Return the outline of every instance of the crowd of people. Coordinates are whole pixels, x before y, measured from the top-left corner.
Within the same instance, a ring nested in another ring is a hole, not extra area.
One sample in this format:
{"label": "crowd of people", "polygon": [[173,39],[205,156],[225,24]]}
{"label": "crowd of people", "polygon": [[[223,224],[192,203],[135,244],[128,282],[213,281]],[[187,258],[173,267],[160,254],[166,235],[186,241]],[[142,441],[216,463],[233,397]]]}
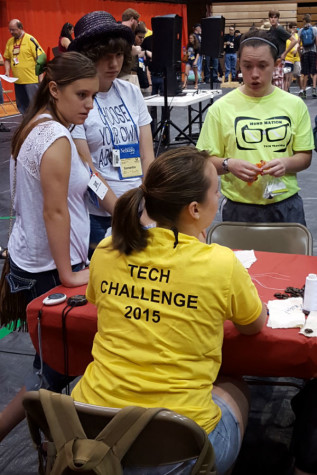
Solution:
{"label": "crowd of people", "polygon": [[[279,25],[279,11],[269,11],[270,28],[253,29],[242,36],[231,25],[225,39],[225,81],[237,75],[237,62],[243,76],[243,84],[215,102],[208,110],[196,147],[179,147],[167,151],[154,160],[151,120],[143,95],[150,86],[159,88],[160,71],[151,68],[151,34],[134,9],[127,9],[118,23],[108,11],[88,12],[74,25],[65,22],[59,37],[59,54],[48,63],[41,78],[26,72],[37,62],[38,41],[24,32],[22,23],[16,19],[8,24],[11,35],[4,52],[5,71],[20,78],[15,84],[17,103],[23,118],[12,139],[10,166],[13,200],[16,218],[8,243],[10,266],[9,280],[11,291],[23,294],[25,304],[61,283],[68,288],[87,284],[87,299],[97,306],[98,328],[92,349],[93,359],[71,394],[75,401],[113,407],[136,405],[149,407],[164,406],[193,419],[205,429],[214,448],[218,475],[228,473],[238,457],[248,417],[247,384],[230,377],[224,386],[219,376],[224,320],[231,320],[240,333],[251,336],[260,332],[266,321],[267,312],[249,275],[231,249],[214,244],[206,245],[206,230],[211,224],[218,209],[218,175],[221,180],[222,220],[250,222],[294,222],[306,225],[296,174],[310,166],[314,144],[309,112],[301,98],[289,94],[284,86],[284,60],[295,76],[295,63],[302,61],[303,93],[310,74],[316,88],[316,34],[305,15],[305,26],[297,33],[294,23],[288,32]],[[316,473],[316,426],[310,422],[317,412],[315,380],[311,380],[292,403],[296,416],[293,447],[296,475]],[[54,370],[36,354],[32,369],[19,393],[0,414],[0,441],[25,417],[22,402],[25,392],[43,387],[59,393],[73,379]],[[197,23],[186,48],[185,88],[190,68],[194,70],[196,88],[204,64],[200,53],[201,27]],[[101,281],[136,289],[148,297],[132,304],[128,291],[120,294],[104,291]],[[189,471],[194,461],[187,461],[170,468],[177,473]],[[314,45],[304,44],[305,35],[313,35]],[[130,313],[137,309],[145,318],[131,318]],[[101,196],[92,185],[96,180],[104,192]],[[167,467],[162,466],[151,473],[166,474]],[[298,62],[300,39],[303,44],[302,57]]]}

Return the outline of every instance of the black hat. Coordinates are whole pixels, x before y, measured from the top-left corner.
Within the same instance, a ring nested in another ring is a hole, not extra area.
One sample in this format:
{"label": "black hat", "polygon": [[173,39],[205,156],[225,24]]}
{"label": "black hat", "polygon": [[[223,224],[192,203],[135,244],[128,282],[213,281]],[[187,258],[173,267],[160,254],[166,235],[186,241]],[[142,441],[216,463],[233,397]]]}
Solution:
{"label": "black hat", "polygon": [[71,43],[68,48],[68,50],[76,51],[80,52],[84,45],[98,39],[101,43],[110,37],[120,37],[126,39],[129,44],[133,45],[135,38],[131,28],[116,22],[115,18],[109,13],[105,11],[95,11],[87,14],[78,20],[74,28],[75,39]]}

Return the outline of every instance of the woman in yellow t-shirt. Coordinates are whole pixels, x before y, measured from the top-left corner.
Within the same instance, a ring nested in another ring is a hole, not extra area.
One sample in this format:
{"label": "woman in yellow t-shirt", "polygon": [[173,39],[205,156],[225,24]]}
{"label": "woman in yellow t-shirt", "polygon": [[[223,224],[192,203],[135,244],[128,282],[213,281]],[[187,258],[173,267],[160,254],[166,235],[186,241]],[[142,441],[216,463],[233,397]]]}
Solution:
{"label": "woman in yellow t-shirt", "polygon": [[[285,58],[285,68],[289,68],[290,70],[289,72],[285,73],[284,78],[284,90],[288,92],[294,76],[298,80],[298,85],[301,89],[300,79],[301,73],[301,67],[299,51],[299,43],[297,43],[287,54]],[[297,25],[295,22],[290,22],[288,27],[293,36],[298,42]],[[286,51],[290,44],[291,40],[289,38],[286,42]]]}
{"label": "woman in yellow t-shirt", "polygon": [[[93,255],[90,268],[90,278],[86,294],[89,301],[98,307],[98,331],[95,337],[92,352],[94,359],[71,394],[75,400],[90,404],[118,407],[133,405],[148,407],[162,406],[193,419],[206,430],[215,451],[218,475],[224,474],[232,465],[239,453],[248,413],[248,405],[244,385],[241,381],[228,380],[225,385],[215,382],[220,368],[224,321],[229,318],[242,333],[251,335],[260,331],[266,319],[266,312],[248,273],[230,249],[214,244],[208,245],[200,240],[217,213],[219,195],[216,170],[207,152],[201,152],[194,148],[183,147],[163,154],[150,165],[142,185],[127,192],[118,199],[113,215],[112,236],[101,241]],[[157,223],[157,227],[143,228],[139,218],[143,206],[149,217]],[[166,467],[155,467],[155,474],[166,473]]]}

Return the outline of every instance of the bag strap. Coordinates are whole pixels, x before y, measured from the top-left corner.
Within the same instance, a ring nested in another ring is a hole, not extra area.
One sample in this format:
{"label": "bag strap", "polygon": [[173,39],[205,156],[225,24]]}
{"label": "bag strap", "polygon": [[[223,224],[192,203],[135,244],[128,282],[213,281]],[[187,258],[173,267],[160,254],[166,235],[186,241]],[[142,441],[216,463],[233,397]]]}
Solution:
{"label": "bag strap", "polygon": [[161,408],[146,408],[134,406],[130,406],[121,409],[97,436],[96,439],[102,441],[112,448],[117,457],[121,460],[133,443],[137,437],[151,420],[160,412],[167,409]]}
{"label": "bag strap", "polygon": [[203,447],[199,456],[196,462],[191,471],[191,475],[217,475],[215,464],[215,456],[213,447],[208,437],[207,433],[205,433],[204,442]]}
{"label": "bag strap", "polygon": [[[129,406],[121,409],[96,437],[95,441],[103,442],[104,447],[98,455],[102,458],[111,447],[120,461],[136,438],[144,428],[156,414],[165,409],[161,408],[152,408],[148,409],[140,407]],[[65,446],[74,439],[84,439],[88,440],[80,421],[72,398],[66,395],[51,392],[44,389],[39,389],[40,399],[49,427],[50,431],[58,453]],[[96,444],[90,448],[94,451]]]}
{"label": "bag strap", "polygon": [[53,439],[58,452],[65,444],[65,443],[75,438],[86,438],[86,435],[83,429],[73,402],[72,398],[63,394],[56,393],[43,389],[39,390],[40,399],[49,427]]}
{"label": "bag strap", "polygon": [[56,448],[56,459],[51,470],[51,475],[60,475],[68,468],[74,471],[93,470],[100,464],[106,455],[110,448],[100,441],[92,440],[87,438],[78,416],[73,400],[70,396],[40,389],[40,400],[49,426],[50,432]]}

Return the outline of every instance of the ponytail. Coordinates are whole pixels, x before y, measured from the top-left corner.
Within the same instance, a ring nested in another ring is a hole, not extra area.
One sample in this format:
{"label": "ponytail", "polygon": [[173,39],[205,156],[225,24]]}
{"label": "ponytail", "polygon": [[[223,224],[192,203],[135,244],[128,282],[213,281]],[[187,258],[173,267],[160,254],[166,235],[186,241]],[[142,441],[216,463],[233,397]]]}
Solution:
{"label": "ponytail", "polygon": [[133,250],[140,251],[147,247],[147,230],[143,228],[140,222],[140,210],[142,201],[144,197],[143,184],[141,187],[135,188],[128,191],[117,200],[114,211],[112,222],[112,242],[113,248],[124,254],[129,255]]}
{"label": "ponytail", "polygon": [[178,234],[177,225],[180,214],[186,205],[194,201],[203,204],[210,185],[210,178],[206,176],[205,169],[209,159],[209,153],[205,151],[200,151],[192,147],[180,147],[165,152],[152,162],[148,170],[143,183],[140,187],[127,192],[118,199],[114,211],[112,223],[112,247],[122,253],[129,255],[132,251],[140,251],[146,248],[148,235],[147,230],[143,228],[140,222],[141,208],[141,202],[148,215],[158,226],[170,229],[175,233],[175,248],[178,242]]}

